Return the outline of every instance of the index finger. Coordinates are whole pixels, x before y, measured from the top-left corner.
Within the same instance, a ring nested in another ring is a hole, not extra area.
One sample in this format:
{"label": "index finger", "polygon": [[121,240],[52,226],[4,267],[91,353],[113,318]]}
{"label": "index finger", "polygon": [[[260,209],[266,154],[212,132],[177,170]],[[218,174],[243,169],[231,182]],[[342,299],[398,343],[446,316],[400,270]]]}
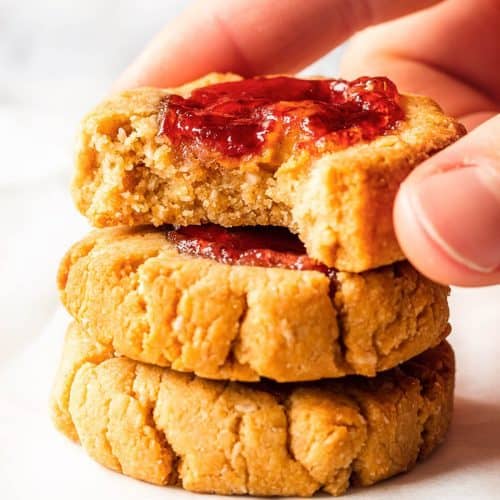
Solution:
{"label": "index finger", "polygon": [[199,0],[158,34],[143,52],[120,77],[114,86],[114,90],[140,86],[174,86],[199,77],[211,71],[236,72],[244,76],[271,73],[295,72],[324,54],[360,29],[428,7],[443,0],[409,0],[401,3],[390,0],[236,0],[217,0],[207,1]]}

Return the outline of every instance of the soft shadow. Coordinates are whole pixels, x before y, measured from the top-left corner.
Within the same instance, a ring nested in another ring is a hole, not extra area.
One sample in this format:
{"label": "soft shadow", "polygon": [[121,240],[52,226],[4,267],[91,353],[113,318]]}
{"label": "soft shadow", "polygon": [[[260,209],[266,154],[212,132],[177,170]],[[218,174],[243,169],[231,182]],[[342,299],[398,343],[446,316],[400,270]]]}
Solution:
{"label": "soft shadow", "polygon": [[409,474],[408,479],[418,480],[418,468],[422,468],[421,473],[427,475],[431,471],[434,476],[457,470],[473,468],[492,461],[500,460],[500,402],[490,403],[482,401],[477,401],[459,397],[455,401],[455,409],[451,428],[446,440],[427,461],[415,469],[416,474]]}
{"label": "soft shadow", "polygon": [[447,475],[454,472],[480,470],[494,462],[498,465],[500,461],[500,401],[491,403],[458,397],[455,401],[455,408],[452,424],[446,440],[427,460],[419,464],[409,473],[399,476],[394,482],[401,486],[409,483],[420,482],[446,480]]}
{"label": "soft shadow", "polygon": [[468,475],[478,473],[490,467],[500,469],[500,401],[490,403],[458,397],[455,401],[455,409],[451,428],[444,443],[429,457],[409,472],[387,480],[368,488],[352,488],[350,497],[363,498],[369,493],[371,498],[392,498],[406,486],[417,486],[425,491],[426,486],[443,486],[447,484],[450,474],[454,477],[462,471]]}

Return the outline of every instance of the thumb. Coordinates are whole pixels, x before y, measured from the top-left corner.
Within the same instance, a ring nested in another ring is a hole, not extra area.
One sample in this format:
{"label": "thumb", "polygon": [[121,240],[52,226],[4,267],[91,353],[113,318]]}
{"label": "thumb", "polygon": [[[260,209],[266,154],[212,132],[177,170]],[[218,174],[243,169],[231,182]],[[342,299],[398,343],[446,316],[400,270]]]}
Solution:
{"label": "thumb", "polygon": [[394,211],[395,229],[400,245],[410,261],[424,274],[438,282],[464,286],[480,286],[500,283],[500,115],[497,115],[456,143],[425,162],[412,172],[402,185],[396,199]]}

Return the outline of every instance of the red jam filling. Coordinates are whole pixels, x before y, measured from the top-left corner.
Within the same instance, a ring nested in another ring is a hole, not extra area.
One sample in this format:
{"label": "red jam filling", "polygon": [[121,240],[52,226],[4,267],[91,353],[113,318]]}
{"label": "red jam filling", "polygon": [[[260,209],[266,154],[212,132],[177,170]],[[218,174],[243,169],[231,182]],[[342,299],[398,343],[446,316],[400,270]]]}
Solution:
{"label": "red jam filling", "polygon": [[166,135],[175,147],[190,150],[198,155],[214,151],[229,157],[240,157],[261,152],[265,147],[274,144],[289,144],[291,149],[298,147],[309,147],[321,149],[327,141],[343,148],[360,141],[369,141],[394,128],[404,115],[398,103],[399,95],[396,86],[386,77],[362,77],[350,82],[341,79],[329,80],[306,80],[288,77],[255,78],[216,84],[194,90],[188,99],[177,95],[167,95],[162,99],[159,114],[159,135]]}
{"label": "red jam filling", "polygon": [[175,244],[180,253],[212,259],[225,264],[283,268],[297,270],[312,270],[321,272],[332,278],[335,274],[334,270],[309,257],[301,241],[286,229],[275,227],[244,227],[226,228],[208,223],[207,225],[181,227],[175,230],[167,231],[167,238]]}

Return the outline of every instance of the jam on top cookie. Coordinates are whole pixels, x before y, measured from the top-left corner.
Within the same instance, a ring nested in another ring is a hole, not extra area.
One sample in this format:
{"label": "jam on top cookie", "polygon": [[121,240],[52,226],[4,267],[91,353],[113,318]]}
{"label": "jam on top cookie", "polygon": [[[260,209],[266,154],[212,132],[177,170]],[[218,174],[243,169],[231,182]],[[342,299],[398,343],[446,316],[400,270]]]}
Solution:
{"label": "jam on top cookie", "polygon": [[167,238],[176,244],[179,253],[212,259],[224,264],[282,268],[297,270],[315,270],[334,278],[335,270],[308,256],[302,242],[294,235],[284,228],[274,227],[246,227],[226,228],[212,224],[197,226],[187,226],[166,230]]}
{"label": "jam on top cookie", "polygon": [[215,84],[196,89],[186,98],[173,93],[162,98],[159,116],[159,134],[167,136],[180,154],[190,153],[198,157],[208,157],[215,153],[234,158],[260,153],[264,148],[286,147],[290,150],[313,148],[321,152],[329,142],[336,143],[340,149],[363,140],[368,141],[392,129],[404,115],[402,108],[398,105],[399,95],[395,86],[389,79],[382,77],[371,78],[363,77],[350,82],[343,80],[306,80],[282,76],[266,78],[261,77]]}

